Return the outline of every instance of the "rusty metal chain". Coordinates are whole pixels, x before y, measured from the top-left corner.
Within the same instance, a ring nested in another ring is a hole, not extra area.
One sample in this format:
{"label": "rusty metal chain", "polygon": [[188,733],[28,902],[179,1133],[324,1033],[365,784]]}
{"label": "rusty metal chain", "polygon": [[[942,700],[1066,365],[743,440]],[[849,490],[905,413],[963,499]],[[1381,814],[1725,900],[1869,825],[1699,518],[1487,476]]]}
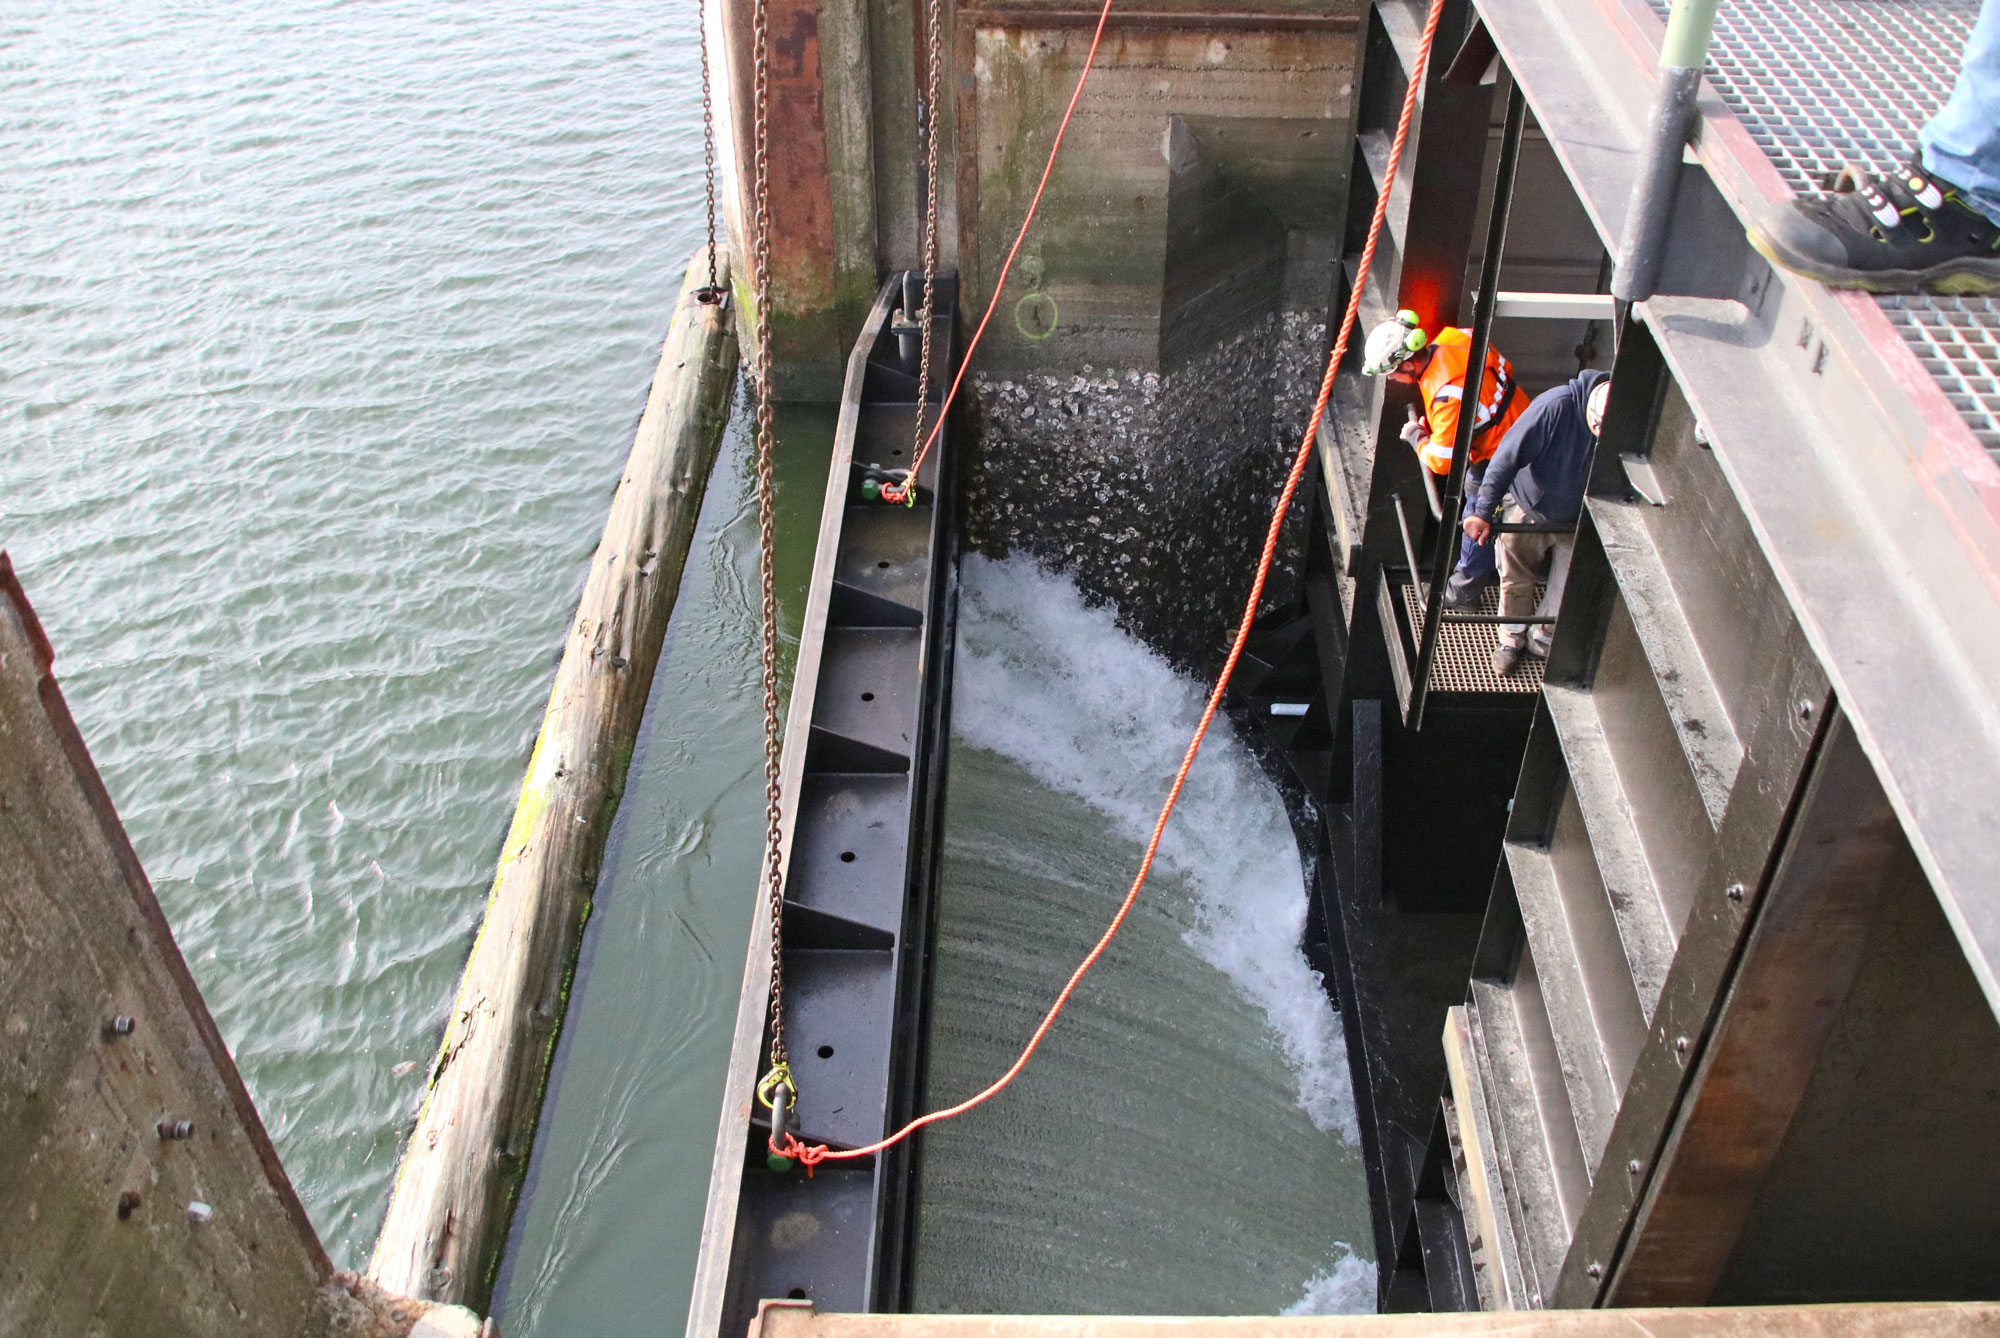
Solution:
{"label": "rusty metal chain", "polygon": [[923,127],[926,138],[926,208],[923,259],[924,269],[920,373],[912,453],[912,475],[903,483],[902,496],[906,503],[914,503],[916,482],[914,470],[920,460],[925,439],[925,418],[930,402],[934,297],[939,248],[938,225],[939,96],[941,59],[941,0],[929,0],[927,7],[926,93],[923,108]]}
{"label": "rusty metal chain", "polygon": [[705,211],[707,251],[707,290],[711,296],[719,298],[716,256],[716,227],[715,146],[710,58],[706,25],[707,0],[697,0],[701,85],[705,186]]}
{"label": "rusty metal chain", "polygon": [[763,697],[767,829],[764,872],[769,905],[771,966],[769,1013],[771,1071],[790,1077],[784,1027],[782,931],[783,901],[781,757],[782,751],[778,663],[779,656],[774,574],[775,528],[772,361],[770,315],[769,106],[769,1],[753,0],[754,81],[753,264],[756,406],[756,491],[758,504],[760,601],[762,626],[761,664]]}

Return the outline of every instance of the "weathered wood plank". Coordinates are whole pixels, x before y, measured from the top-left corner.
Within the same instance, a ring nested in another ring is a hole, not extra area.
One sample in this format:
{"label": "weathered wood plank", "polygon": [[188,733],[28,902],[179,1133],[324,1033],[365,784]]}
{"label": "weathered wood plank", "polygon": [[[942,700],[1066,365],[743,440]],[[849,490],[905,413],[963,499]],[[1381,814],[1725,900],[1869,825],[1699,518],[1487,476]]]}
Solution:
{"label": "weathered wood plank", "polygon": [[[368,1275],[384,1287],[413,1296],[484,1306],[525,1168],[585,919],[727,412],[739,356],[733,310],[700,300],[707,259],[700,253],[688,270],[644,413],[576,614],[489,896],[486,915],[450,1013],[425,1102],[404,1157]],[[726,265],[719,264],[719,284],[727,291]]]}
{"label": "weathered wood plank", "polygon": [[1989,1303],[1904,1303],[1722,1308],[1591,1310],[1295,1317],[1153,1317],[817,1314],[808,1302],[765,1302],[749,1338],[1474,1338],[1865,1338],[1983,1338],[2000,1325],[2000,1305]]}

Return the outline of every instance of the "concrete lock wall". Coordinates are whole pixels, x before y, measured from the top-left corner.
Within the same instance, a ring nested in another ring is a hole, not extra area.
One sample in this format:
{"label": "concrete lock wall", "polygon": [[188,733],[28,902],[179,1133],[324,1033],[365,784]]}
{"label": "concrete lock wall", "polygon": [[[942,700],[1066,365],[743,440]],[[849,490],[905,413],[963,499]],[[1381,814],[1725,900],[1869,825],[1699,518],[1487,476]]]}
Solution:
{"label": "concrete lock wall", "polygon": [[[990,553],[1024,549],[1119,607],[1131,629],[1187,667],[1210,668],[1246,588],[1250,563],[1323,365],[1350,166],[1362,6],[1355,0],[1266,0],[1221,14],[1192,0],[1163,0],[1144,9],[1116,9],[1046,196],[978,354],[963,402],[974,414],[967,497],[970,540]],[[880,274],[918,262],[923,183],[917,123],[924,11],[910,0],[769,0],[772,339],[777,395],[788,400],[832,400],[846,353]],[[976,322],[1027,207],[1088,46],[1098,10],[1076,0],[942,6],[939,204],[942,264],[961,271],[963,321]],[[727,47],[727,116],[736,169],[728,207],[740,254],[750,255],[753,60],[750,0],[726,0],[713,30]],[[1288,573],[1277,573],[1272,600],[1291,594]]]}
{"label": "concrete lock wall", "polygon": [[[1322,371],[1349,172],[1360,6],[1269,3],[1223,15],[1180,0],[1145,12],[1114,12],[1057,167],[971,376],[978,430],[968,472],[968,537],[986,552],[1025,550],[1118,607],[1126,626],[1187,669],[1211,670],[1242,604],[1254,555]],[[1087,51],[1096,14],[1046,2],[959,12],[957,29],[959,246],[969,317],[983,308],[1046,159],[1047,149]],[[1269,599],[1289,597],[1289,573],[1276,573]]]}

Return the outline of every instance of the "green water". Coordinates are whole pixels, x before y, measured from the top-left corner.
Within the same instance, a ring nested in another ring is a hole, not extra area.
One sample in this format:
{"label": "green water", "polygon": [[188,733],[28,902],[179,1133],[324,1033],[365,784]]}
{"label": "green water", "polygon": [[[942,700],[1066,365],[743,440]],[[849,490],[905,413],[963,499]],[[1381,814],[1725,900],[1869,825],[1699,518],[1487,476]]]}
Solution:
{"label": "green water", "polygon": [[[702,217],[695,5],[572,0],[527,7],[462,0],[220,0],[162,7],[103,0],[8,0],[0,20],[0,536],[54,641],[62,686],[188,960],[314,1223],[338,1265],[364,1263],[478,915],[563,640]],[[687,640],[678,671],[732,691],[743,647]],[[707,530],[690,572],[740,552],[740,525]],[[711,520],[742,504],[738,441],[708,509]],[[755,755],[682,783],[718,797]],[[686,1119],[712,1119],[711,1101],[690,1096]]]}
{"label": "green water", "polygon": [[[755,503],[747,471],[749,411],[738,408],[729,445],[710,486],[585,940],[556,1070],[496,1306],[509,1337],[679,1333],[685,1316],[762,851],[764,804]],[[810,573],[833,427],[831,410],[787,408],[778,413],[779,614],[790,666]]]}
{"label": "green water", "polygon": [[[96,0],[14,0],[0,12],[0,431],[0,534],[56,645],[61,683],[193,970],[327,1249],[342,1267],[364,1262],[478,916],[562,642],[701,219],[693,5],[594,0],[509,9],[466,0],[229,0],[163,9]],[[755,880],[760,818],[753,539],[739,420],[712,483],[600,894],[500,1300],[513,1337],[680,1331]],[[1271,1023],[1289,1008],[1325,1030],[1272,941],[1239,955],[1205,929],[1200,859],[1182,850],[1179,909],[1134,931],[1170,974],[1051,1049],[1051,1076],[1094,1080],[992,1114],[1030,1138],[1112,1111],[1075,1184],[995,1247],[981,1222],[1013,1223],[1004,1197],[952,1207],[946,1180],[985,1196],[993,1170],[939,1135],[925,1279],[947,1287],[971,1250],[996,1249],[1012,1280],[1046,1277],[1044,1290],[1007,1292],[964,1274],[961,1304],[1157,1296],[1206,1249],[1215,1305],[1268,1310],[1294,1303],[1316,1272],[1340,1284],[1344,1241],[1360,1242],[1325,1046]],[[962,1045],[933,1086],[971,1080],[1046,988],[1134,849],[1118,776],[1155,793],[1161,777],[1100,745],[1118,732],[1113,702],[1056,730],[1078,761],[1068,772],[984,729],[953,798],[952,888],[992,885],[994,905],[1050,893],[981,848],[994,831],[1040,822],[1061,847],[1063,900],[992,978],[1015,992],[982,1001],[962,971],[940,967],[943,1009]],[[795,621],[817,518],[830,421],[810,412],[781,420],[784,620]],[[1145,1238],[1179,1183],[1238,1205],[1200,1241]],[[1217,1136],[1249,1106],[1177,1099],[1223,1083],[1257,1097],[1243,1139]],[[1100,627],[1079,642],[1111,666],[1140,663]],[[1145,676],[1124,689],[1143,713],[1160,685]],[[1087,1265],[1036,1267],[1054,1242]],[[1021,701],[1001,678],[965,698]],[[960,945],[977,943],[977,916],[946,924]],[[1257,876],[1298,896],[1296,868]],[[1114,1058],[1167,1087],[1130,1087]],[[1027,592],[1066,609],[1060,584]],[[1096,1037],[1106,1057],[1063,1048]]]}

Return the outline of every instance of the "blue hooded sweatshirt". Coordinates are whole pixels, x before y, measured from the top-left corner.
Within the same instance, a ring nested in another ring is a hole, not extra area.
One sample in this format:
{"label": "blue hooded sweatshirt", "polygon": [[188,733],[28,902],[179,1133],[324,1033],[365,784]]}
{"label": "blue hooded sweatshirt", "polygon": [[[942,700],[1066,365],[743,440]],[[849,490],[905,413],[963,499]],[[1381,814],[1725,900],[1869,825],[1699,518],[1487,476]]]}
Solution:
{"label": "blue hooded sweatshirt", "polygon": [[1540,524],[1569,524],[1578,519],[1596,440],[1587,426],[1586,403],[1592,388],[1609,377],[1603,370],[1586,370],[1565,384],[1537,396],[1506,435],[1489,462],[1479,493],[1468,513],[1492,521],[1503,499],[1510,491],[1530,522]]}

